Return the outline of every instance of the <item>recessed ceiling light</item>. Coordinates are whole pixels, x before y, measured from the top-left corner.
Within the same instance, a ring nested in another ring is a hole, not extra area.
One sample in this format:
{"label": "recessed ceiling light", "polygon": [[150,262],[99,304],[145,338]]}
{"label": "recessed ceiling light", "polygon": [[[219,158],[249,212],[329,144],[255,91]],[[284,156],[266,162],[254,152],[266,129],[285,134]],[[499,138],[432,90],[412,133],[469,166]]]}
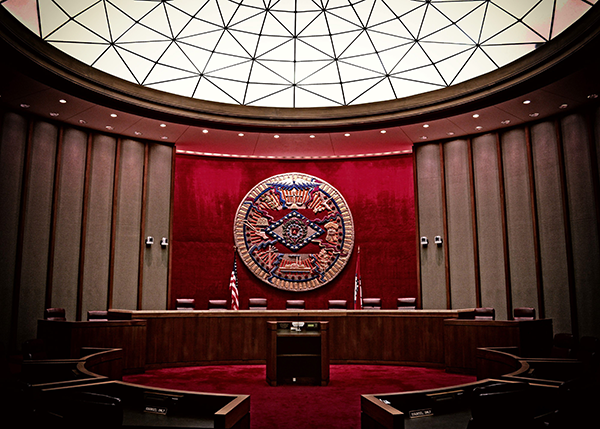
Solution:
{"label": "recessed ceiling light", "polygon": [[245,135],[243,133],[239,133],[238,136],[242,137]]}
{"label": "recessed ceiling light", "polygon": [[83,119],[80,119],[79,122],[81,124],[87,124],[87,121]]}
{"label": "recessed ceiling light", "polygon": [[471,115],[474,117],[472,118],[479,118],[480,115],[476,113],[476,114]]}
{"label": "recessed ceiling light", "polygon": [[105,128],[109,130],[114,130],[114,127],[110,125],[107,125]]}
{"label": "recessed ceiling light", "polygon": [[526,105],[531,103],[531,100],[524,100],[522,103]]}
{"label": "recessed ceiling light", "polygon": [[385,130],[381,130],[380,133],[384,134],[388,131]]}
{"label": "recessed ceiling light", "polygon": [[166,136],[162,136],[161,139],[166,140],[169,138]]}
{"label": "recessed ceiling light", "polygon": [[593,93],[593,94],[588,95],[587,98],[590,99],[594,99],[598,98],[598,94]]}
{"label": "recessed ceiling light", "polygon": [[456,133],[452,132],[447,132],[448,137],[449,136],[452,136]]}
{"label": "recessed ceiling light", "polygon": [[349,133],[345,133],[344,135],[345,137],[349,137],[351,135]]}
{"label": "recessed ceiling light", "polygon": [[421,140],[425,140],[429,137],[425,136],[421,136],[420,138]]}
{"label": "recessed ceiling light", "polygon": [[165,128],[167,125],[163,123],[159,125],[161,126],[159,127]]}
{"label": "recessed ceiling light", "polygon": [[134,134],[137,136],[141,136],[143,133],[139,131],[134,131]]}
{"label": "recessed ceiling light", "polygon": [[278,135],[274,135],[274,138],[278,139],[280,136]]}
{"label": "recessed ceiling light", "polygon": [[532,117],[538,117],[539,115],[539,113],[537,112],[533,112],[535,113],[530,113],[529,116]]}
{"label": "recessed ceiling light", "polygon": [[312,138],[315,138],[315,135],[311,135],[308,137]]}
{"label": "recessed ceiling light", "polygon": [[481,126],[476,126],[476,130],[481,130],[484,128]]}
{"label": "recessed ceiling light", "polygon": [[52,117],[58,117],[59,115],[59,113],[57,112],[51,112],[48,114]]}
{"label": "recessed ceiling light", "polygon": [[501,121],[502,126],[503,125],[507,125],[510,124],[511,121],[508,119]]}
{"label": "recessed ceiling light", "polygon": [[68,102],[64,99],[60,99],[59,102],[59,103],[64,104]]}
{"label": "recessed ceiling light", "polygon": [[113,118],[116,118],[118,115],[115,113],[113,113],[109,115]]}
{"label": "recessed ceiling light", "polygon": [[429,124],[425,124],[424,123],[423,128],[429,128]]}
{"label": "recessed ceiling light", "polygon": [[20,107],[25,108],[25,109],[30,107],[30,105],[25,103],[20,104]]}
{"label": "recessed ceiling light", "polygon": [[204,129],[202,132],[205,134],[208,133],[208,130]]}
{"label": "recessed ceiling light", "polygon": [[559,108],[562,109],[566,109],[568,106],[568,104],[564,103],[560,105]]}

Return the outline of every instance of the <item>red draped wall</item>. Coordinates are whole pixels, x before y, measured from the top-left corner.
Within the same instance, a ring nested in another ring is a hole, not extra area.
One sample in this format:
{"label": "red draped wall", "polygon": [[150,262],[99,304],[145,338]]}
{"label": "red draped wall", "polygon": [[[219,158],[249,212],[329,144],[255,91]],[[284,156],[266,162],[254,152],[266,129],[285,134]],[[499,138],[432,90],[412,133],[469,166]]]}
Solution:
{"label": "red draped wall", "polygon": [[236,255],[238,269],[240,309],[248,308],[248,297],[267,297],[269,309],[284,309],[286,299],[305,299],[307,309],[325,309],[328,299],[347,299],[350,305],[352,301],[357,246],[361,246],[361,272],[364,297],[382,297],[383,308],[395,308],[396,297],[416,296],[418,284],[417,276],[413,170],[413,155],[366,159],[314,161],[250,160],[211,158],[176,155],[172,246],[171,299],[170,308],[174,308],[174,298],[187,297],[196,298],[196,309],[206,309],[208,299],[229,299],[228,285],[233,263],[233,222],[239,203],[254,186],[266,178],[282,173],[299,172],[315,176],[327,182],[338,190],[345,199],[353,215],[355,230],[355,247],[351,258],[345,268],[332,282],[315,290],[306,292],[290,292],[277,289],[256,278]]}

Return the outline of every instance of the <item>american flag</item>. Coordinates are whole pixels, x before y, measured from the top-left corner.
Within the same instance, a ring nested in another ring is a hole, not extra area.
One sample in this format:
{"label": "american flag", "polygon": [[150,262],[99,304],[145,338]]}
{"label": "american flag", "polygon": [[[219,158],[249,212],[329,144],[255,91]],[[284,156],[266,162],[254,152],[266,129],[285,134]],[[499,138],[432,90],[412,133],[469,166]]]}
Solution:
{"label": "american flag", "polygon": [[233,268],[230,279],[229,288],[231,295],[231,310],[239,310],[239,300],[238,287],[237,272],[237,268],[235,254],[234,252],[234,261]]}
{"label": "american flag", "polygon": [[354,310],[358,310],[362,309],[362,290],[360,270],[360,247],[358,247],[358,251],[357,258],[355,275],[354,296]]}

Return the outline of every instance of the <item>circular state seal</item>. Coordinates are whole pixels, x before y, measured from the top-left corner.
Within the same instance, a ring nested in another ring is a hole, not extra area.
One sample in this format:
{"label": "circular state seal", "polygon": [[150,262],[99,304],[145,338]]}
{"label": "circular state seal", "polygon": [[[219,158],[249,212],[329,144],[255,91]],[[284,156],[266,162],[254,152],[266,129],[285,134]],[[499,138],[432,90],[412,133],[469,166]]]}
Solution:
{"label": "circular state seal", "polygon": [[354,242],[354,229],[352,215],[342,195],[332,186],[320,179],[303,173],[287,173],[274,176],[259,183],[245,196],[236,213],[234,224],[234,241],[243,262],[261,280],[277,288],[292,291],[307,291],[323,286],[336,277],[346,264],[351,254]]}

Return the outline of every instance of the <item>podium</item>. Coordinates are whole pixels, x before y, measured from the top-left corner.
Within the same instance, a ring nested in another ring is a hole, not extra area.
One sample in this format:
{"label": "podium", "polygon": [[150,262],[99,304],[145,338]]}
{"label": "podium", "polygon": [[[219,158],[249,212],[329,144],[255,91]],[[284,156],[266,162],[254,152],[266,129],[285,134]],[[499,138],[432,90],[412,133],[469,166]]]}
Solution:
{"label": "podium", "polygon": [[272,386],[287,384],[320,385],[325,387],[329,381],[328,323],[324,321],[310,322],[295,322],[267,321],[267,347],[266,378],[268,383]]}

